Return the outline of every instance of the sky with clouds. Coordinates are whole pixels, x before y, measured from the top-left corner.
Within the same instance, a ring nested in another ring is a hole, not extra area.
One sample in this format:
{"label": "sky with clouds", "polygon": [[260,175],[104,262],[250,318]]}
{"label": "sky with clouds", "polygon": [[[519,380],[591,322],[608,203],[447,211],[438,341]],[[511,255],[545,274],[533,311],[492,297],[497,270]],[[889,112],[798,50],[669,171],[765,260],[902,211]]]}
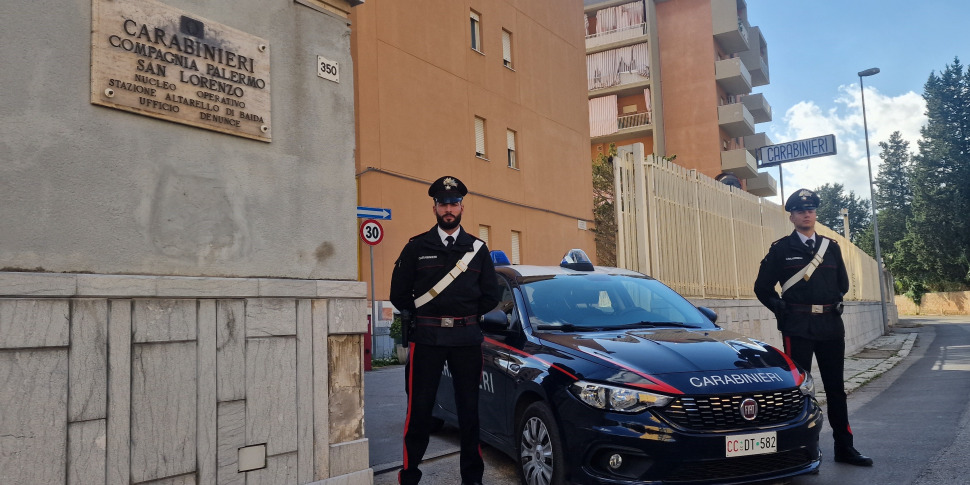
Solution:
{"label": "sky with clouds", "polygon": [[[894,131],[899,131],[915,153],[921,129],[926,120],[923,87],[931,72],[939,73],[957,57],[965,67],[970,61],[970,0],[926,0],[918,2],[898,0],[747,0],[749,24],[760,28],[768,46],[770,85],[753,88],[754,93],[764,93],[773,113],[773,121],[755,125],[758,132],[766,132],[775,143],[835,134],[838,155],[782,164],[784,196],[801,187],[813,188],[829,183],[840,183],[861,198],[868,199],[870,193],[858,72],[873,67],[880,67],[881,73],[863,79],[873,174],[875,178],[880,163],[878,142],[885,142]],[[778,181],[779,168],[764,169]],[[776,196],[769,199],[779,204],[780,198]]]}

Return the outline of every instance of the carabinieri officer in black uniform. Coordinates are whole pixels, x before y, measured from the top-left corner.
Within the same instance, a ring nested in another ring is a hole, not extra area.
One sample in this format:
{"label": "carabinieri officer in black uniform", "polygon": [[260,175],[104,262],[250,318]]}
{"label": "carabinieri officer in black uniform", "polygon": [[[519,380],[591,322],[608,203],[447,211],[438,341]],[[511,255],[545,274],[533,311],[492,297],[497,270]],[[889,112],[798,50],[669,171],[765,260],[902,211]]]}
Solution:
{"label": "carabinieri officer in black uniform", "polygon": [[[811,371],[813,354],[817,360],[828,403],[828,416],[835,442],[834,461],[860,466],[872,466],[873,460],[854,449],[852,432],[848,421],[847,398],[844,386],[844,325],[841,317],[843,296],[849,291],[849,279],[839,246],[834,240],[819,235],[815,232],[816,210],[820,202],[819,198],[812,190],[800,189],[790,196],[785,205],[795,229],[790,235],[775,241],[762,261],[754,288],[757,298],[774,313],[783,336],[785,351],[799,366]],[[782,295],[778,294],[775,289],[776,282],[782,284]]]}
{"label": "carabinieri officer in black uniform", "polygon": [[410,314],[411,323],[408,329],[409,351],[406,380],[409,401],[404,430],[404,451],[403,468],[399,474],[399,483],[405,485],[418,484],[422,474],[418,467],[428,446],[435,398],[445,362],[453,379],[461,442],[460,473],[463,484],[481,484],[484,468],[479,443],[478,391],[483,368],[482,331],[478,325],[479,316],[495,308],[501,297],[494,266],[484,242],[463,230],[460,225],[466,187],[459,179],[446,176],[438,179],[430,187],[428,193],[433,199],[437,225],[426,232],[411,238],[396,261],[391,280],[390,301],[404,315]]}

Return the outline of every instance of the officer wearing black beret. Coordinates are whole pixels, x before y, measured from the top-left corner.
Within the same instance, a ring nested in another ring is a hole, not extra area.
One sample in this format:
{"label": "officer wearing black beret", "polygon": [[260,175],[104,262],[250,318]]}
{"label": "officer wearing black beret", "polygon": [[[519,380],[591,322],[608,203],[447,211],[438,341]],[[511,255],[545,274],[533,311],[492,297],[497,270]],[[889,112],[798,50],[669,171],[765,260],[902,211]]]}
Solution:
{"label": "officer wearing black beret", "polygon": [[495,308],[501,296],[494,267],[484,242],[466,232],[460,225],[464,198],[469,190],[457,177],[445,176],[432,183],[428,190],[437,224],[427,232],[412,237],[403,249],[392,272],[390,300],[408,321],[409,360],[405,370],[409,401],[404,430],[404,451],[403,468],[399,474],[399,483],[405,485],[418,484],[422,474],[418,467],[428,446],[432,422],[432,411],[443,367],[446,362],[453,380],[461,443],[460,472],[463,484],[481,484],[484,468],[479,443],[478,393],[483,363],[482,349],[483,335],[478,323],[479,316]]}
{"label": "officer wearing black beret", "polygon": [[[785,351],[801,368],[811,370],[813,354],[816,358],[828,402],[828,416],[835,442],[834,461],[860,466],[872,466],[873,460],[854,449],[852,432],[848,421],[847,398],[844,386],[844,325],[841,317],[843,297],[849,290],[849,278],[838,243],[815,232],[816,212],[820,202],[818,195],[811,190],[801,189],[791,195],[785,205],[795,229],[791,234],[772,243],[766,257],[762,260],[754,288],[757,298],[774,313],[783,336]],[[781,284],[782,292],[780,296],[775,289],[776,284]]]}

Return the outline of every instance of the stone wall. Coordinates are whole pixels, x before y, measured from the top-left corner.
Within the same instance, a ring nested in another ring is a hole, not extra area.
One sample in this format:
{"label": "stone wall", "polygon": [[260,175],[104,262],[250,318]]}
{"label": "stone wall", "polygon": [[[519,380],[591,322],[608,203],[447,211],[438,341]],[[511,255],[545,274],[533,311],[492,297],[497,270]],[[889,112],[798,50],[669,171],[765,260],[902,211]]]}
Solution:
{"label": "stone wall", "polygon": [[[770,344],[779,348],[783,348],[782,338],[774,315],[757,300],[691,299],[693,304],[710,308],[718,313],[718,325]],[[883,335],[882,310],[878,302],[867,302],[851,301],[845,303],[843,318],[846,330],[846,356],[854,353],[879,336]],[[890,327],[898,321],[895,305],[886,305]]]}
{"label": "stone wall", "polygon": [[13,273],[0,273],[0,342],[0,473],[3,483],[84,484],[326,484],[359,485],[372,483],[367,441],[363,436],[363,335],[366,330],[366,284],[358,282]]}
{"label": "stone wall", "polygon": [[970,291],[965,291],[961,292],[950,292],[928,293],[922,296],[921,305],[916,305],[910,298],[904,295],[898,295],[894,298],[901,314],[906,315],[970,315]]}

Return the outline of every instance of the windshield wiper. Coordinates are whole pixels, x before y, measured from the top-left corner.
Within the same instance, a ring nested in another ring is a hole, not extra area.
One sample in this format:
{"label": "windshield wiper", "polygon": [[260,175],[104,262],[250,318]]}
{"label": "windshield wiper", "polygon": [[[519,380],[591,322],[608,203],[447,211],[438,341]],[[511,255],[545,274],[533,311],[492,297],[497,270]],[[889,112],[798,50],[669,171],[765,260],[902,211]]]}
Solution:
{"label": "windshield wiper", "polygon": [[554,330],[569,331],[569,332],[578,330],[579,329],[586,329],[586,327],[580,327],[573,324],[567,323],[561,324],[541,324],[534,327],[538,330]]}
{"label": "windshield wiper", "polygon": [[603,328],[609,330],[614,330],[630,328],[642,328],[665,327],[696,328],[701,328],[696,326],[687,324],[682,322],[677,322],[645,321],[635,322],[627,324],[607,326]]}

